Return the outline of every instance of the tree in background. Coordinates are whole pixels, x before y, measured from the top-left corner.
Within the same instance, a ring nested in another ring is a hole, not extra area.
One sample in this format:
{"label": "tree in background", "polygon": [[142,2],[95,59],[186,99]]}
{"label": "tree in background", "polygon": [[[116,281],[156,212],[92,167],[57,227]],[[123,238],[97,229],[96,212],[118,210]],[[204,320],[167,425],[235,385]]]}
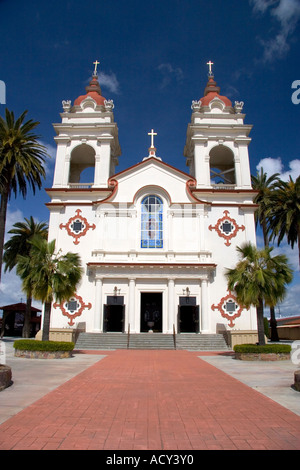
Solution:
{"label": "tree in background", "polygon": [[1,275],[6,219],[8,201],[12,193],[16,195],[20,192],[25,199],[28,185],[35,194],[36,187],[40,189],[42,185],[42,180],[45,176],[45,171],[43,165],[47,155],[45,147],[38,143],[38,136],[33,131],[39,123],[32,120],[24,121],[27,111],[24,111],[16,121],[13,113],[6,109],[5,114],[5,120],[0,115],[0,192],[1,196],[0,211],[0,280],[1,282]]}
{"label": "tree in background", "polygon": [[30,257],[22,256],[18,257],[17,274],[21,277],[23,285],[23,290],[27,293],[32,292],[32,296],[37,300],[41,301],[45,304],[44,309],[43,324],[42,341],[49,341],[50,325],[51,307],[53,300],[58,302],[67,301],[75,294],[77,285],[80,281],[82,276],[81,260],[78,254],[69,252],[65,254],[60,252],[55,253],[55,240],[48,242],[40,237],[33,237],[30,242],[31,246]]}
{"label": "tree in background", "polygon": [[[259,223],[262,230],[265,248],[269,246],[268,224],[266,215],[268,211],[272,210],[273,205],[272,202],[272,195],[277,183],[279,182],[279,173],[272,175],[268,178],[267,176],[262,167],[256,176],[251,176],[252,182],[252,186],[254,190],[258,191],[258,193],[255,197],[253,202],[259,205],[255,213],[255,218],[256,228]],[[275,312],[275,306],[270,306],[270,319],[271,341],[279,341],[279,338],[277,330],[277,324]]]}
{"label": "tree in background", "polygon": [[292,271],[288,264],[286,255],[279,255],[271,257],[272,248],[266,247],[259,251],[252,243],[247,243],[240,247],[236,247],[239,253],[240,259],[235,267],[226,271],[226,275],[228,283],[228,290],[235,291],[238,302],[248,308],[252,305],[256,307],[257,311],[258,341],[260,345],[265,344],[263,310],[264,312],[264,303],[269,306],[274,306],[278,301],[282,301],[286,292],[286,285],[292,281]]}
{"label": "tree in background", "polygon": [[278,245],[279,245],[285,236],[292,249],[293,249],[296,242],[298,245],[299,268],[300,266],[300,177],[299,175],[295,182],[290,176],[289,182],[279,181],[272,195],[272,204],[267,211],[268,229],[271,240],[277,239]]}
{"label": "tree in background", "polygon": [[[5,243],[4,248],[3,261],[5,265],[5,273],[8,269],[10,271],[17,265],[19,256],[27,257],[30,258],[31,244],[28,242],[35,236],[39,236],[46,240],[48,236],[48,225],[45,223],[36,223],[32,216],[29,219],[25,218],[25,222],[18,222],[14,224],[12,229],[8,233],[12,235],[10,239]],[[24,319],[24,324],[22,333],[22,337],[26,338],[30,338],[30,322],[31,316],[32,294],[29,288],[27,295],[26,309]],[[5,319],[3,318],[1,335],[3,334],[5,325]]]}

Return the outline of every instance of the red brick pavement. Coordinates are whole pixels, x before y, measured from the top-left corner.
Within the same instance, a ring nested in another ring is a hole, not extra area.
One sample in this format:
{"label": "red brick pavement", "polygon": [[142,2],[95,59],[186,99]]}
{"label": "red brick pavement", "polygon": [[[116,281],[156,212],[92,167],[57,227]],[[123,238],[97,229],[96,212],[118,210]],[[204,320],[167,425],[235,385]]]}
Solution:
{"label": "red brick pavement", "polygon": [[44,449],[77,450],[130,450],[285,450],[300,449],[300,417],[202,360],[194,353],[186,351],[135,351],[120,350],[108,353],[106,357],[5,422],[0,427],[0,450]]}

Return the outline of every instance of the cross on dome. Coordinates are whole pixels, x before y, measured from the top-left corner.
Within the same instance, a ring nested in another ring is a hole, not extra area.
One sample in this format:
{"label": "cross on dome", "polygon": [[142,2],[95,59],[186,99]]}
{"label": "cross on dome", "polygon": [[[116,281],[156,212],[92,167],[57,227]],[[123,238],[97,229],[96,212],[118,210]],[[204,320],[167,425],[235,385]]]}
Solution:
{"label": "cross on dome", "polygon": [[214,65],[214,63],[210,61],[208,62],[207,63],[208,67],[209,65],[209,76],[212,76],[213,74],[212,69],[212,65]]}
{"label": "cross on dome", "polygon": [[97,66],[101,63],[96,60],[96,61],[92,63],[95,65],[95,66],[93,75],[97,75]]}

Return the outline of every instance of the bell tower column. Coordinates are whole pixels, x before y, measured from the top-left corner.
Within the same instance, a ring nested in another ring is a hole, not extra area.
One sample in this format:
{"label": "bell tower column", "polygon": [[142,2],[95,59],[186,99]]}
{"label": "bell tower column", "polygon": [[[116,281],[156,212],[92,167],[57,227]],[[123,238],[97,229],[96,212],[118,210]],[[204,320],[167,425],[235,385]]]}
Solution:
{"label": "bell tower column", "polygon": [[249,136],[252,126],[244,124],[243,102],[235,102],[234,107],[228,97],[220,95],[220,89],[215,81],[211,67],[214,63],[208,62],[209,68],[208,81],[202,98],[198,101],[192,101],[192,112],[191,121],[188,127],[184,155],[191,174],[196,180],[198,189],[218,188],[229,189],[251,189],[251,178],[248,151],[248,146],[251,140]]}
{"label": "bell tower column", "polygon": [[[53,187],[93,187],[106,188],[112,172],[117,164],[121,151],[118,138],[118,129],[114,119],[113,111],[114,105],[112,100],[106,100],[102,95],[96,68],[98,64],[97,60],[90,84],[86,88],[86,94],[78,97],[71,107],[71,101],[63,101],[63,113],[61,113],[62,120],[61,124],[53,124],[56,132],[57,152]],[[85,169],[90,169],[88,173],[89,181],[82,181]]]}

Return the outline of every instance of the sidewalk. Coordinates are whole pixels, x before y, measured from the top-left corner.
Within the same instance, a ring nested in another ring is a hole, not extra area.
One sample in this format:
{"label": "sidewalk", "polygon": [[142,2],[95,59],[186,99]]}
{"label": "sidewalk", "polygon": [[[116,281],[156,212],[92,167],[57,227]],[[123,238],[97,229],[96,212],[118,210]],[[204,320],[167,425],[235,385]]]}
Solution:
{"label": "sidewalk", "polygon": [[7,364],[13,368],[13,385],[0,393],[0,450],[13,449],[62,449],[153,450],[243,449],[256,450],[261,449],[276,450],[300,449],[300,393],[292,389],[293,375],[296,366],[289,361],[270,363],[247,363],[235,360],[229,355],[181,351],[138,351],[128,350],[104,351],[99,354],[75,354],[72,359],[49,360],[33,360],[13,357],[11,343],[7,342]]}

